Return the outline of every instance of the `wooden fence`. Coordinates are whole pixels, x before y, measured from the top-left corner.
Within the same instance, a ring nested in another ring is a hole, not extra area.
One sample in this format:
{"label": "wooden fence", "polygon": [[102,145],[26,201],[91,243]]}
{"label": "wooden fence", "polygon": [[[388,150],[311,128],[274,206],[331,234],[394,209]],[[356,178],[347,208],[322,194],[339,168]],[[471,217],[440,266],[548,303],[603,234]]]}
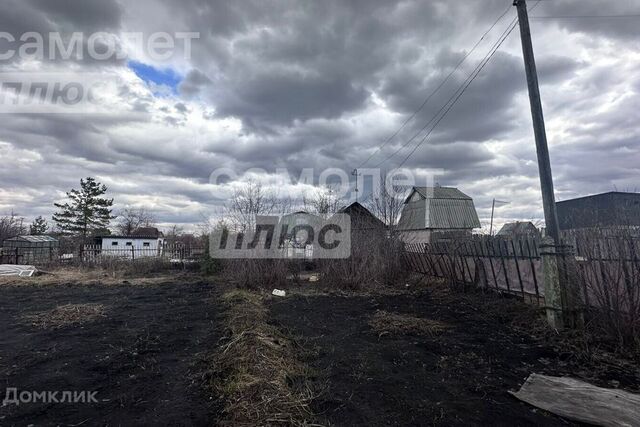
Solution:
{"label": "wooden fence", "polygon": [[544,294],[542,287],[542,268],[538,241],[532,239],[510,240],[484,237],[468,240],[440,242],[429,244],[409,244],[405,246],[404,258],[410,270],[434,277],[444,278],[455,284],[479,286],[497,291],[518,294],[525,298],[529,298],[539,302],[543,300]]}
{"label": "wooden fence", "polygon": [[[518,295],[540,304],[544,304],[544,288],[541,256],[544,252],[539,239],[506,239],[498,237],[480,236],[469,240],[440,242],[429,244],[405,244],[404,260],[410,270],[427,275],[446,279],[451,283],[463,286],[471,285]],[[625,236],[574,236],[562,241],[558,252],[565,266],[563,279],[578,286],[585,306],[602,307],[621,312],[640,312],[640,238]]]}

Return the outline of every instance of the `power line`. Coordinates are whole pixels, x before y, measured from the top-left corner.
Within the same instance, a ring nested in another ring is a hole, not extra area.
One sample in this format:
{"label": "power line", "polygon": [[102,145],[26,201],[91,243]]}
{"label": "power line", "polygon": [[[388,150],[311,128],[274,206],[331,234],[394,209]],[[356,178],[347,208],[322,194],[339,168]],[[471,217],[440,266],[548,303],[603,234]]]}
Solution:
{"label": "power line", "polygon": [[631,14],[627,15],[563,15],[535,16],[531,16],[530,19],[582,19],[613,18],[636,18],[640,17],[640,14]]}
{"label": "power line", "polygon": [[[427,139],[461,97],[467,89],[488,63],[518,24],[516,17],[503,33],[500,38],[481,62],[462,85],[462,89],[459,88],[431,120],[430,123],[445,109],[444,113],[440,116],[432,127],[422,139],[403,161],[398,167],[402,167],[415,152]],[[378,166],[391,158],[408,144],[407,143],[378,165]],[[540,0],[529,9],[532,11],[540,4]],[[420,132],[428,126],[427,124]]]}
{"label": "power line", "polygon": [[415,112],[410,117],[405,120],[398,130],[391,135],[388,139],[363,162],[358,167],[358,169],[363,167],[373,156],[379,152],[389,143],[406,127],[409,122],[415,118],[420,111],[425,107],[428,102],[449,80],[465,61],[476,49],[485,38],[510,10],[512,6],[508,6],[506,10],[501,14],[489,28],[480,38],[471,49],[458,63],[455,67],[436,88],[435,90],[431,92]]}
{"label": "power line", "polygon": [[[469,83],[475,79],[476,73],[483,68],[486,63],[492,56],[513,29],[517,19],[513,19],[502,34],[490,49],[482,60],[448,100],[432,118],[427,124],[426,124],[407,141],[391,154],[375,166],[377,168],[392,158],[415,140],[423,131],[429,127],[447,107],[447,106],[455,97],[457,102],[456,96],[460,91],[464,92]],[[411,154],[422,144],[435,128],[441,119],[438,121],[418,144]]]}
{"label": "power line", "polygon": [[457,102],[486,65],[515,28],[518,23],[514,23],[510,28],[506,34],[500,41],[497,46],[489,56],[485,62],[481,64],[480,68],[478,70],[455,98],[453,101],[436,122],[430,130],[406,157],[397,168],[401,168],[417,150],[427,139],[433,131],[444,118]]}

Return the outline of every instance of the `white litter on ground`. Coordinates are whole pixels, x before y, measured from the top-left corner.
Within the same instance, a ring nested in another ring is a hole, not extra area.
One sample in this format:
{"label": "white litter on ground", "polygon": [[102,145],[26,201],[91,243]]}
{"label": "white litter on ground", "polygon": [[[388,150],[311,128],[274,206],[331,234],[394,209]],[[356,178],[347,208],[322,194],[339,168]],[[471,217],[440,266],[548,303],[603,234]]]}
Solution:
{"label": "white litter on ground", "polygon": [[275,296],[282,297],[286,297],[286,291],[282,290],[274,289],[275,290],[271,293]]}
{"label": "white litter on ground", "polygon": [[28,277],[32,277],[37,271],[36,266],[24,265],[20,265],[2,264],[0,267],[0,276],[9,276]]}

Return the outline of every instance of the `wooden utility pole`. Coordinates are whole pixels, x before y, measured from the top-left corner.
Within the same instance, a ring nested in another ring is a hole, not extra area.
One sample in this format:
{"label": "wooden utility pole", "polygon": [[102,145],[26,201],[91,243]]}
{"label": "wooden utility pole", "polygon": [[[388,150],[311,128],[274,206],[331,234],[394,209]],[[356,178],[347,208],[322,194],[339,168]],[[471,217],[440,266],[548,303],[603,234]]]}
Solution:
{"label": "wooden utility pole", "polygon": [[542,193],[543,205],[547,235],[553,239],[555,244],[559,244],[560,238],[552,174],[544,120],[535,61],[532,44],[526,0],[514,0],[514,4],[517,8],[526,73],[534,130],[539,171]]}
{"label": "wooden utility pole", "polygon": [[532,44],[526,0],[514,0],[514,4],[517,8],[525,66],[534,130],[547,235],[542,256],[545,281],[545,297],[547,309],[547,319],[552,326],[557,328],[570,327],[580,327],[583,322],[580,308],[580,296],[572,280],[567,273],[566,250],[561,244],[551,167],[536,67]]}
{"label": "wooden utility pole", "polygon": [[495,198],[493,199],[491,216],[490,227],[490,234],[488,235],[492,236],[493,234],[493,222],[494,218],[495,206],[496,201]]}

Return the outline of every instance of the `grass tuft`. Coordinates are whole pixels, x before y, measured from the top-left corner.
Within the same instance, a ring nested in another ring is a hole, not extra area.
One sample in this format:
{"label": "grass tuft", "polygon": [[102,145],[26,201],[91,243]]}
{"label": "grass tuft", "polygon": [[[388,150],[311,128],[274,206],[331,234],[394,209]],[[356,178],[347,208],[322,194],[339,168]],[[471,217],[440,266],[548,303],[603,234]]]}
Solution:
{"label": "grass tuft", "polygon": [[104,311],[104,306],[101,304],[66,304],[50,310],[25,316],[27,320],[34,326],[43,329],[57,329],[73,325],[79,325],[93,321],[105,316]]}
{"label": "grass tuft", "polygon": [[383,311],[377,311],[369,322],[370,326],[381,336],[394,334],[411,335],[423,335],[434,336],[442,333],[450,327],[446,323],[435,320],[415,317]]}

